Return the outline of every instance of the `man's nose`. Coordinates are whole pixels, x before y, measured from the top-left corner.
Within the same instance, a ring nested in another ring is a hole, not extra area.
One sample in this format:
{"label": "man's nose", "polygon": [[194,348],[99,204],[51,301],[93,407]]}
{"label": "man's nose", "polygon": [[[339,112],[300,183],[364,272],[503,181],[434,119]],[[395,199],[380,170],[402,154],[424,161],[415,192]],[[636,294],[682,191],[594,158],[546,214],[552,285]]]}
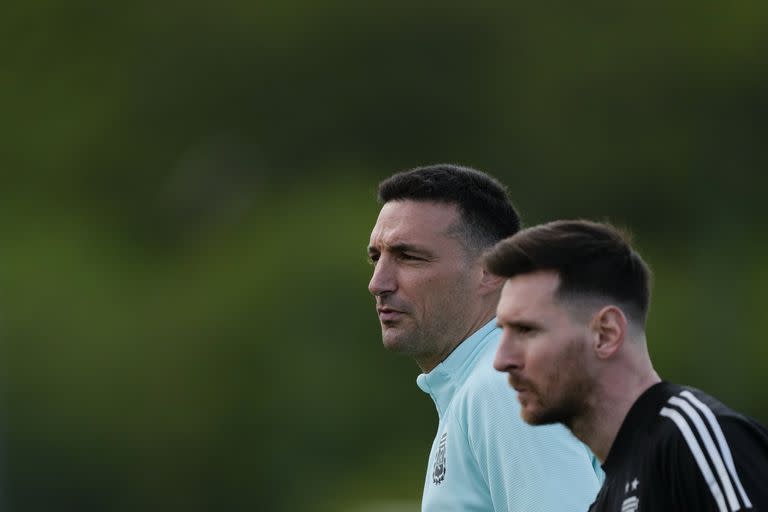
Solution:
{"label": "man's nose", "polygon": [[397,283],[395,270],[393,264],[383,255],[379,257],[374,267],[372,276],[368,286],[369,292],[375,296],[386,295],[393,292],[397,289]]}
{"label": "man's nose", "polygon": [[519,343],[511,340],[508,336],[504,335],[495,355],[493,365],[496,370],[502,372],[509,372],[515,370],[521,370],[524,366],[524,355]]}

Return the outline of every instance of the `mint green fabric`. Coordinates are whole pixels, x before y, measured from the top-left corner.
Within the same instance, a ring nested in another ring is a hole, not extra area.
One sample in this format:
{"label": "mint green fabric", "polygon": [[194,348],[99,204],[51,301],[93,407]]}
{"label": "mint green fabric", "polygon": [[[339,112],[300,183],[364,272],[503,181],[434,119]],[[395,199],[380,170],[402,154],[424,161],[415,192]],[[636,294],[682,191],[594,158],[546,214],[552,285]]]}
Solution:
{"label": "mint green fabric", "polygon": [[493,369],[492,364],[501,333],[494,319],[458,346],[449,357],[429,373],[418,375],[417,385],[432,397],[438,410],[439,424],[428,462],[422,504],[422,512],[485,512],[489,511],[530,512],[585,512],[594,499],[603,480],[603,473],[591,452],[562,425],[529,426],[520,418],[520,406],[514,390],[509,386],[506,375]]}

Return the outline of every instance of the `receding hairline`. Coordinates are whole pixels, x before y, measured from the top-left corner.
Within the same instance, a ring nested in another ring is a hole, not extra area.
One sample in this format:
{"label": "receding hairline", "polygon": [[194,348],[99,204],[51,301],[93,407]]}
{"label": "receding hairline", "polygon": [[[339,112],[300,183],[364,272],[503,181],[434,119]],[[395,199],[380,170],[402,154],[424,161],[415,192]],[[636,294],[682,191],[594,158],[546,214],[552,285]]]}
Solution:
{"label": "receding hairline", "polygon": [[565,299],[584,301],[591,298],[617,305],[628,317],[632,317],[639,325],[645,325],[649,308],[652,273],[647,264],[631,245],[631,234],[626,228],[619,228],[607,222],[596,222],[583,219],[559,220],[528,228],[499,242],[485,254],[484,262],[489,272],[507,278],[544,269],[553,269],[558,273],[567,292],[560,291],[559,296]]}
{"label": "receding hairline", "polygon": [[637,322],[635,318],[642,318],[636,307],[623,301],[618,300],[608,294],[593,291],[573,290],[563,289],[563,281],[560,271],[556,268],[537,268],[527,271],[516,273],[510,276],[500,276],[507,282],[520,278],[536,275],[550,275],[555,277],[556,285],[552,292],[552,299],[554,303],[566,310],[573,319],[583,321],[590,318],[599,311],[607,307],[614,307],[620,310],[624,315],[632,329],[641,334],[645,331],[644,321]]}
{"label": "receding hairline", "polygon": [[452,208],[455,216],[444,230],[440,230],[440,233],[451,239],[458,241],[465,251],[472,259],[482,257],[486,250],[490,249],[494,243],[489,243],[482,246],[473,243],[473,234],[474,234],[472,222],[468,219],[463,207],[458,201],[450,199],[428,198],[414,198],[404,197],[400,198],[391,199],[382,203],[382,208],[389,204],[406,203],[440,205],[444,205]]}
{"label": "receding hairline", "polygon": [[472,253],[477,254],[502,239],[519,231],[520,227],[520,217],[509,197],[507,187],[492,175],[474,168],[456,164],[440,163],[410,169],[393,174],[379,183],[377,197],[380,204],[385,204],[394,200],[423,200],[456,205],[464,225],[465,229],[455,229],[455,234],[461,236],[463,242]]}

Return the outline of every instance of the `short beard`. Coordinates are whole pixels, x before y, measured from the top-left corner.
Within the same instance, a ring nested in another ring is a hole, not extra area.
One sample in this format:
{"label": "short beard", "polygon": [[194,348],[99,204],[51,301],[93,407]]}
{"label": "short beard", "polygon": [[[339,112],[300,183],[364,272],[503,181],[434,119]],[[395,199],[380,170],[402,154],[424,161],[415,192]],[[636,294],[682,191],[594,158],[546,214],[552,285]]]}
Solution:
{"label": "short beard", "polygon": [[562,396],[558,398],[556,403],[549,404],[541,400],[541,396],[536,390],[532,389],[533,398],[539,400],[538,412],[523,418],[526,422],[532,425],[546,425],[560,423],[572,430],[572,426],[577,419],[584,414],[586,406],[594,388],[594,384],[573,361],[580,361],[579,355],[581,351],[580,345],[574,344],[565,356],[565,360],[569,362],[566,368],[561,368],[555,373],[556,377],[550,384],[553,389],[562,386],[560,375],[569,375],[577,377],[566,383],[567,390]]}
{"label": "short beard", "polygon": [[581,406],[581,400],[574,397],[565,397],[556,405],[547,407],[546,404],[542,404],[538,413],[524,417],[526,423],[537,426],[561,423],[570,429],[575,418],[580,414]]}

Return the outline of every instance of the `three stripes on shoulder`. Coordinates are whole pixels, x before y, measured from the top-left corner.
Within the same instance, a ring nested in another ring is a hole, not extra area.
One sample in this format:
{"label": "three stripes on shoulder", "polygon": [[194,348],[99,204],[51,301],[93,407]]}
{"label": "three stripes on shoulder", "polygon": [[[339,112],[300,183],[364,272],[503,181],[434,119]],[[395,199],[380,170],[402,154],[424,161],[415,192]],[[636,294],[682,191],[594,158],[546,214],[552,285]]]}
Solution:
{"label": "three stripes on shoulder", "polygon": [[738,477],[729,445],[712,410],[689,391],[683,391],[677,395],[669,398],[667,404],[671,407],[662,407],[660,414],[672,420],[683,436],[721,512],[737,511],[743,508],[751,508],[752,505]]}

